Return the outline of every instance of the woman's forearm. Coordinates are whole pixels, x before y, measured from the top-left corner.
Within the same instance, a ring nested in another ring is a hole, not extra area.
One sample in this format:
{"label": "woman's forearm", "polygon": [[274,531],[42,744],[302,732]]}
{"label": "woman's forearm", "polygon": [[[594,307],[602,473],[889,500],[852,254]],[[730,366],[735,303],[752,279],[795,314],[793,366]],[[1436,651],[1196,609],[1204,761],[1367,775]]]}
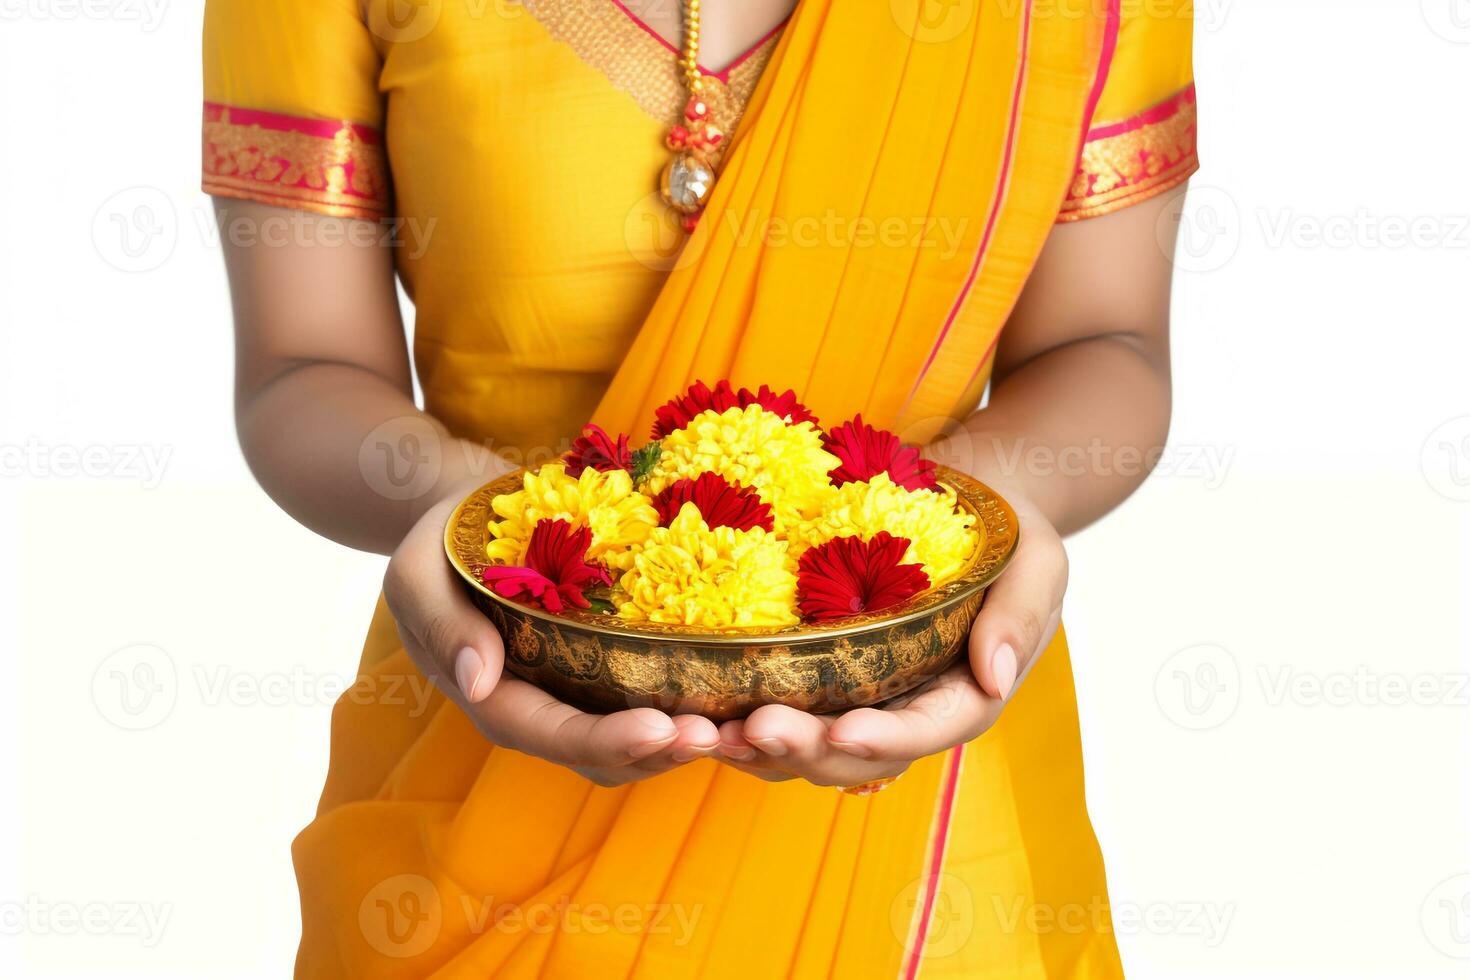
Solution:
{"label": "woman's forearm", "polygon": [[1154,353],[1127,335],[1103,335],[1068,344],[1042,353],[1011,371],[994,386],[988,407],[973,414],[954,435],[935,446],[930,455],[975,474],[978,478],[1028,496],[1063,535],[1075,532],[1115,508],[1140,485],[1157,462],[1168,433],[1171,399],[1167,353]]}
{"label": "woman's forearm", "polygon": [[330,361],[303,361],[283,367],[273,378],[252,391],[241,393],[237,409],[237,429],[244,454],[259,483],[277,504],[304,526],[349,547],[389,554],[428,507],[459,487],[490,479],[511,467],[485,447],[452,437],[441,423],[419,410],[399,386],[359,366]]}

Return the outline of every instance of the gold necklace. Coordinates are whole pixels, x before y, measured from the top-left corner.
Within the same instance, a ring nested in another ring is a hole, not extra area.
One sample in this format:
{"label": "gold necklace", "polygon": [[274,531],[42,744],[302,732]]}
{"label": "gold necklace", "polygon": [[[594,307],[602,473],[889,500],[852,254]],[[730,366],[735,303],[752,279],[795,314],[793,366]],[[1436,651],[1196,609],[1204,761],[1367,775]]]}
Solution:
{"label": "gold necklace", "polygon": [[700,0],[684,0],[685,25],[683,51],[678,63],[682,69],[689,98],[683,113],[684,121],[673,126],[666,137],[666,145],[674,154],[663,170],[660,181],[660,192],[664,201],[681,215],[681,223],[686,231],[692,233],[710,195],[716,178],[713,158],[724,140],[724,133],[709,121],[709,107],[703,96],[705,84],[698,58],[700,42]]}

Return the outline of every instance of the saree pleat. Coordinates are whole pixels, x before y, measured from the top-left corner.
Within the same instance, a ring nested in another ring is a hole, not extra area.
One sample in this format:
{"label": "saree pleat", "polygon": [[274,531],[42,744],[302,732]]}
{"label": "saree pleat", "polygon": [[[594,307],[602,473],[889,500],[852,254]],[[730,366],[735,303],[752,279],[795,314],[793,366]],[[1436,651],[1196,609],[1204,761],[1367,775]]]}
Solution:
{"label": "saree pleat", "polygon": [[[384,603],[380,600],[358,677],[353,686],[335,705],[332,715],[332,736],[334,743],[350,737],[361,749],[330,769],[319,806],[323,811],[344,803],[374,798],[387,786],[428,727],[434,723],[446,701],[413,667],[402,649]],[[482,751],[464,753],[462,767],[476,770],[486,748]],[[388,630],[379,628],[386,621]]]}
{"label": "saree pleat", "polygon": [[833,822],[824,844],[823,871],[809,899],[799,931],[800,941],[791,961],[792,977],[826,976],[831,964],[830,951],[839,947],[846,910],[852,894],[856,857],[860,852],[869,810],[838,805],[834,811]]}
{"label": "saree pleat", "polygon": [[[1002,123],[978,132],[979,146],[960,146],[953,156],[962,160],[977,155],[989,165],[974,178],[985,182],[987,206],[982,210],[967,212],[952,196],[938,198],[937,209],[943,214],[968,214],[961,256],[974,256],[967,269],[955,264],[926,263],[924,287],[910,291],[905,312],[912,328],[903,335],[898,366],[904,377],[914,379],[904,401],[900,402],[899,386],[889,386],[883,407],[886,412],[902,411],[903,421],[895,420],[907,438],[927,442],[928,430],[948,420],[913,415],[913,400],[936,365],[945,365],[940,356],[943,345],[955,332],[956,318],[984,266],[996,216],[1003,206],[1010,183],[1017,126],[1032,52],[1029,47],[1031,4],[1021,6],[1021,15],[1011,23],[992,23],[1000,17],[989,4],[981,10],[982,36],[989,39],[978,58],[982,63],[1009,73],[976,87],[986,97],[976,110]],[[976,336],[997,337],[1001,321],[974,323]],[[944,411],[952,417],[956,406],[950,403]],[[953,187],[959,182],[940,183],[940,188]]]}
{"label": "saree pleat", "polygon": [[[962,73],[957,84],[938,83],[937,92],[954,93],[954,102],[948,105],[948,114],[939,113],[915,134],[906,134],[912,139],[935,138],[943,134],[943,144],[933,156],[935,163],[932,170],[913,182],[914,189],[923,194],[922,207],[908,213],[926,216],[941,214],[937,207],[939,188],[945,184],[945,169],[952,152],[960,151],[957,141],[963,141],[968,130],[955,124],[973,109],[965,101],[970,89],[969,83],[978,58],[976,50],[982,36],[978,31],[972,40],[969,56],[962,62]],[[880,268],[871,272],[882,286],[888,286],[891,299],[874,310],[878,320],[897,324],[903,321],[903,308],[919,277],[919,270],[924,248],[934,246],[933,235],[938,234],[941,243],[952,233],[958,233],[958,229],[937,227],[933,219],[926,217],[923,238],[905,263],[894,263],[892,270]],[[881,356],[864,377],[855,379],[855,391],[861,392],[864,404],[879,406],[877,411],[887,411],[880,396],[881,365],[902,359],[901,331],[894,329],[885,340]],[[857,315],[863,308],[854,304],[851,310],[842,311],[847,315]]]}
{"label": "saree pleat", "polygon": [[[756,814],[745,836],[727,885],[705,962],[719,963],[739,962],[754,975],[775,975],[786,970],[799,937],[799,929],[812,888],[819,877],[826,839],[838,801],[830,798],[810,807],[783,787],[764,788],[755,795],[741,787],[742,780],[726,779],[732,793],[726,801],[736,806],[753,805]],[[662,972],[650,970],[645,976],[688,976],[691,965],[681,961],[669,944],[661,961]],[[705,834],[706,858],[713,858],[725,834],[718,822]],[[763,914],[759,933],[751,932],[750,904],[758,902]],[[780,888],[771,888],[771,855],[780,855]],[[706,893],[700,883],[689,879],[682,898]]]}
{"label": "saree pleat", "polygon": [[[503,928],[508,918],[495,919],[498,910],[488,904],[474,913],[484,918],[464,917],[475,924],[474,937],[451,960],[432,973],[424,974],[438,980],[474,980],[488,976],[510,978],[539,976],[550,947],[550,932],[538,925],[533,931],[518,923],[516,928]],[[590,856],[570,867],[535,893],[526,895],[516,907],[534,909],[553,908],[569,891],[577,886],[588,871],[591,861]]]}
{"label": "saree pleat", "polygon": [[[816,384],[815,367],[821,360],[834,316],[844,294],[855,302],[873,301],[871,285],[854,274],[852,288],[843,293],[855,257],[851,237],[857,228],[832,228],[829,217],[865,216],[874,187],[883,180],[880,163],[898,117],[897,99],[908,81],[911,51],[875,53],[866,66],[865,83],[874,98],[865,120],[850,102],[836,111],[808,114],[793,148],[790,169],[795,176],[783,182],[772,218],[787,221],[794,236],[801,221],[825,223],[822,235],[833,235],[833,240],[795,241],[796,247],[822,247],[834,255],[817,270],[795,263],[775,261],[758,276],[752,323],[769,323],[775,310],[783,310],[788,323],[803,323],[802,331],[788,331],[785,354],[795,365],[808,364],[806,375],[793,377],[791,384],[813,399],[827,400]],[[834,50],[825,58],[818,53],[812,65],[813,86],[827,87],[835,73],[851,78],[842,52]],[[750,338],[730,373],[738,375],[759,346],[758,338]],[[839,373],[850,349],[841,347],[828,353],[832,372]],[[812,174],[822,174],[820,183],[811,181]]]}
{"label": "saree pleat", "polygon": [[[942,431],[958,405],[974,404],[987,378],[996,341],[1050,229],[1049,222],[1059,206],[1057,187],[1065,188],[1070,165],[1054,148],[1077,138],[1079,120],[1084,120],[1092,91],[1093,73],[1059,44],[1033,42],[1013,87],[1016,108],[1006,110],[1008,119],[1025,121],[1014,131],[1009,163],[996,187],[986,221],[995,223],[974,253],[972,282],[958,293],[949,327],[924,346],[926,358],[912,376],[917,379],[896,412],[906,437],[925,443]],[[1100,50],[1106,36],[1107,21],[1077,21],[1088,43]]]}
{"label": "saree pleat", "polygon": [[[969,108],[963,104],[973,66],[984,70],[983,59],[976,55],[979,45],[993,36],[982,24],[966,38],[945,46],[945,58],[914,58],[913,53],[924,45],[909,45],[894,95],[894,106],[883,129],[884,140],[873,156],[872,175],[855,212],[870,222],[925,223],[921,236],[907,237],[899,247],[886,242],[875,248],[849,249],[843,271],[855,287],[841,294],[825,320],[822,346],[810,372],[809,384],[817,397],[842,399],[855,411],[882,412],[869,397],[881,372],[902,371],[901,358],[892,356],[905,319],[902,304],[917,273],[932,224],[949,224],[948,216],[935,208],[935,197],[943,183],[943,171],[957,134],[971,129],[960,124]],[[833,324],[869,323],[879,325],[873,338],[885,356],[875,357]],[[815,365],[835,357],[836,369],[819,382]],[[916,9],[908,30],[918,32],[922,10]]]}
{"label": "saree pleat", "polygon": [[[704,805],[710,810],[730,812],[729,821],[699,822],[661,897],[663,907],[686,911],[719,923],[731,900],[729,895],[740,863],[728,860],[728,854],[741,855],[747,853],[765,801],[753,806],[737,784],[717,772]],[[716,945],[716,932],[710,928],[685,936],[673,931],[645,934],[632,976],[653,978],[683,975],[694,965],[707,962]]]}
{"label": "saree pleat", "polygon": [[464,800],[480,777],[493,750],[485,743],[476,751],[461,753],[449,758],[427,755],[437,746],[468,738],[475,729],[461,713],[437,709],[424,730],[404,752],[393,769],[383,781],[377,795],[381,799],[457,801]]}
{"label": "saree pleat", "polygon": [[[717,773],[712,765],[686,766],[675,773],[669,791],[649,792],[647,787],[633,786],[617,823],[611,829],[582,884],[570,896],[571,904],[578,909],[627,906],[642,909],[661,907],[661,897],[681,858],[687,855],[691,838],[696,836],[698,817],[708,798]],[[546,968],[555,975],[576,975],[596,969],[617,976],[628,976],[642,944],[645,931],[609,931],[610,938],[600,942],[593,960],[577,943],[571,926],[555,935]],[[641,859],[630,868],[625,855],[637,853]],[[662,832],[650,838],[648,827],[660,827]]]}

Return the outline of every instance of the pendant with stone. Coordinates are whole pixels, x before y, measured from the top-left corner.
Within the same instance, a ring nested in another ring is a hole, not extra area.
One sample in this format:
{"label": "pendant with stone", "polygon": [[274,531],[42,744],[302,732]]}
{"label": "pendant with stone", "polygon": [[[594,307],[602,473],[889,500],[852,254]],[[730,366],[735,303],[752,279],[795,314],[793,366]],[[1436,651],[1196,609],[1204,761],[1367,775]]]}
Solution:
{"label": "pendant with stone", "polygon": [[665,167],[661,176],[660,189],[663,200],[681,215],[681,223],[686,231],[692,233],[712,190],[715,180],[714,158],[722,147],[724,134],[709,121],[709,107],[697,93],[691,97],[684,110],[684,123],[673,126],[665,142],[674,155]]}
{"label": "pendant with stone", "polygon": [[703,208],[713,187],[715,177],[712,169],[704,160],[692,153],[684,153],[672,157],[664,169],[661,181],[661,193],[664,201],[682,214],[689,215],[695,214]]}

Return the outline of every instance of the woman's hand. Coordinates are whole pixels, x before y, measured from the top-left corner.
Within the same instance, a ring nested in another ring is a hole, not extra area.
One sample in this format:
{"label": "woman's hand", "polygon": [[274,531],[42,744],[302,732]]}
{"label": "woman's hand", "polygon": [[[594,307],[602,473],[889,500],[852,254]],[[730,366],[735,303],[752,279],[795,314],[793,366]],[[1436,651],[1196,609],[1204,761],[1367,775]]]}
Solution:
{"label": "woman's hand", "polygon": [[443,529],[459,497],[454,496],[426,511],[392,555],[385,578],[384,593],[406,650],[418,668],[466,713],[490,742],[565,766],[606,787],[640,780],[717,751],[720,737],[713,722],[698,716],[671,716],[652,708],[638,708],[605,715],[587,714],[514,677],[503,676],[504,650],[502,639],[489,620],[473,606],[443,553]]}
{"label": "woman's hand", "polygon": [[835,715],[814,715],[781,705],[762,706],[744,720],[727,722],[719,728],[721,757],[732,766],[769,780],[801,778],[818,785],[849,786],[900,774],[914,761],[976,738],[997,721],[1004,704],[1058,629],[1069,566],[1060,538],[1041,512],[1023,498],[1009,497],[1022,525],[1019,546],[1008,568],[989,589],[968,641],[968,663],[959,663],[917,691],[878,708],[862,708]]}

